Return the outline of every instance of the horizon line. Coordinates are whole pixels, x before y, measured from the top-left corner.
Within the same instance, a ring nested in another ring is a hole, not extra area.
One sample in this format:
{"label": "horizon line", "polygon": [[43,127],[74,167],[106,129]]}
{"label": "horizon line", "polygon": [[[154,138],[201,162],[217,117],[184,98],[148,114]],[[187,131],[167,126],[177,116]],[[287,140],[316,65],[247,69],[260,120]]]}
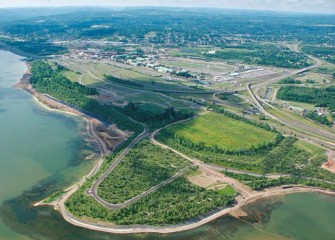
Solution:
{"label": "horizon line", "polygon": [[51,5],[23,6],[14,6],[2,7],[0,4],[0,10],[7,9],[23,9],[46,8],[118,8],[122,9],[131,8],[164,8],[187,9],[216,9],[242,11],[265,12],[283,13],[302,14],[331,15],[335,15],[335,10],[334,12],[302,11],[281,10],[261,9],[254,9],[238,8],[220,7],[192,6],[153,6],[147,5],[149,6],[143,5],[144,6],[138,5],[130,5],[126,6],[114,5],[63,5],[59,6]]}

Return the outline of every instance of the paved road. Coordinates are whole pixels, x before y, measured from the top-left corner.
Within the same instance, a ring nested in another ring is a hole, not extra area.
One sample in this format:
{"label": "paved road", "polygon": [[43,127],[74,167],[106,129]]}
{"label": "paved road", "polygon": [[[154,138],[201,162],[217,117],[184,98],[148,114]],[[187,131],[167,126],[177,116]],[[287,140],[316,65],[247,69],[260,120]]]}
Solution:
{"label": "paved road", "polygon": [[[254,102],[259,110],[266,116],[277,121],[278,122],[284,125],[289,127],[294,133],[297,137],[301,139],[306,140],[312,143],[316,143],[322,146],[326,146],[328,148],[334,149],[335,145],[335,136],[333,136],[333,134],[325,132],[323,133],[324,137],[328,137],[326,136],[329,135],[330,139],[325,140],[314,136],[310,136],[311,133],[313,135],[322,133],[321,130],[309,126],[309,125],[305,124],[300,121],[289,121],[286,119],[284,120],[277,117],[273,115],[267,111],[266,110],[261,103],[263,103],[267,105],[269,105],[268,103],[264,103],[259,96],[251,90],[251,84],[249,84],[248,87],[248,91]],[[306,133],[310,133],[310,134],[306,134]],[[273,105],[272,108],[274,108]]]}
{"label": "paved road", "polygon": [[[279,77],[274,78],[264,82],[254,84],[248,83],[247,88],[248,92],[252,99],[255,106],[266,116],[277,121],[282,124],[285,125],[294,130],[296,130],[295,133],[298,137],[309,142],[316,143],[322,146],[326,146],[328,148],[334,149],[335,145],[335,134],[330,132],[326,132],[312,127],[302,122],[297,119],[293,120],[289,120],[280,118],[270,113],[264,108],[262,104],[263,104],[273,109],[275,109],[281,112],[281,111],[270,104],[261,98],[258,94],[258,90],[270,84],[278,81],[288,77],[291,77],[297,74],[302,73],[315,68],[319,67],[322,63],[322,61],[314,57],[310,56],[309,57],[316,61],[316,64],[308,67],[291,72]],[[322,134],[322,138],[317,136]]]}

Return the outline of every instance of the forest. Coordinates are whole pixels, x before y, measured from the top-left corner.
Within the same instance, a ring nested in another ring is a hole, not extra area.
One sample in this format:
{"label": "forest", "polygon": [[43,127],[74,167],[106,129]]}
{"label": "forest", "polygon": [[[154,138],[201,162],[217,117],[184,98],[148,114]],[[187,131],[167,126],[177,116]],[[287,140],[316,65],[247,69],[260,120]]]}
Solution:
{"label": "forest", "polygon": [[177,111],[172,107],[167,108],[162,112],[156,112],[142,109],[138,104],[134,104],[134,103],[130,101],[126,106],[122,108],[118,108],[119,111],[136,120],[147,124],[151,130],[152,129],[162,127],[170,123],[192,117],[195,114],[191,111],[184,110],[182,111]]}
{"label": "forest", "polygon": [[4,48],[15,49],[19,50],[21,54],[27,57],[34,57],[32,58],[42,57],[54,54],[63,54],[67,52],[67,48],[50,43],[45,40],[42,39],[36,40],[18,41],[0,37],[0,47],[3,46]]}
{"label": "forest", "polygon": [[315,106],[320,107],[326,107],[330,109],[335,109],[335,87],[333,86],[325,88],[312,88],[308,87],[288,86],[284,86],[279,89],[277,96],[280,99],[284,100],[302,102],[315,104]]}

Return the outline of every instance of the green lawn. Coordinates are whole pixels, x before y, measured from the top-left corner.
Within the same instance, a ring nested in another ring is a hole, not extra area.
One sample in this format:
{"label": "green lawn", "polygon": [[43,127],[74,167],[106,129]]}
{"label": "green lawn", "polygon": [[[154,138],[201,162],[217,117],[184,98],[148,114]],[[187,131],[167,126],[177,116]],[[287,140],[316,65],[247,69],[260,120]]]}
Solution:
{"label": "green lawn", "polygon": [[219,147],[232,150],[237,149],[243,149],[269,142],[274,141],[276,134],[272,132],[251,125],[216,113],[208,113],[193,120],[176,125],[169,128],[178,135],[186,138],[194,142],[204,142],[206,146],[211,146],[216,145]]}

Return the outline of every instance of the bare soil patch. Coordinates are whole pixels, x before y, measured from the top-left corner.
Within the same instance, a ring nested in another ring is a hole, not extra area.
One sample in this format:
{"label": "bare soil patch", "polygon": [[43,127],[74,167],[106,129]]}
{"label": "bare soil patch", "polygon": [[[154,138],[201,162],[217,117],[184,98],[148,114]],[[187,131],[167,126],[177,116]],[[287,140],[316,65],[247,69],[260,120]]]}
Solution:
{"label": "bare soil patch", "polygon": [[322,168],[334,173],[335,173],[335,152],[330,150],[328,152],[328,161],[326,162],[321,166]]}
{"label": "bare soil patch", "polygon": [[[224,188],[226,186],[225,182],[222,181],[222,178],[219,177],[209,173],[205,171],[200,167],[199,166],[198,173],[194,175],[187,176],[187,179],[192,183],[199,186],[206,188],[218,186],[221,186],[221,184]],[[222,187],[220,187],[221,190]]]}

